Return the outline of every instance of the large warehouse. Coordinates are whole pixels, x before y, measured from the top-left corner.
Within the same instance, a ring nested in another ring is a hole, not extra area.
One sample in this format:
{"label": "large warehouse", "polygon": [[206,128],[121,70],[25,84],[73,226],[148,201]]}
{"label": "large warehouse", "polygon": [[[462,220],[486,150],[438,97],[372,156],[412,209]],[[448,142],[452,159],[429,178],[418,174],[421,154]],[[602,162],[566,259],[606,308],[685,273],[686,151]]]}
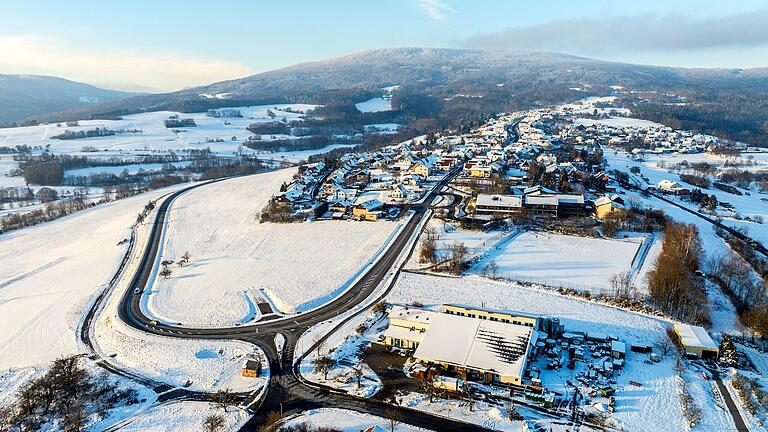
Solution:
{"label": "large warehouse", "polygon": [[675,324],[674,329],[680,340],[685,350],[686,355],[704,359],[716,359],[719,354],[719,348],[711,338],[705,329],[701,327],[684,324]]}
{"label": "large warehouse", "polygon": [[529,354],[537,339],[537,332],[532,327],[503,322],[478,319],[451,314],[436,313],[413,356],[418,360],[427,363],[438,364],[467,380],[522,385]]}

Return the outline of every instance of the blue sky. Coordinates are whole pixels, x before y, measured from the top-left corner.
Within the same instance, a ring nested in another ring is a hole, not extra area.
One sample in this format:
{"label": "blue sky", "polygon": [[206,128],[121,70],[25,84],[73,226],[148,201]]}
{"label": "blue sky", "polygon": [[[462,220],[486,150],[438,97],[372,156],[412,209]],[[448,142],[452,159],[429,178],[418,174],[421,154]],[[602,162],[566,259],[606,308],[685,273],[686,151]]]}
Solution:
{"label": "blue sky", "polygon": [[112,2],[89,0],[54,1],[39,0],[32,2],[14,1],[4,5],[0,21],[0,73],[24,73],[49,74],[117,89],[163,91],[238,77],[300,62],[323,59],[365,49],[408,46],[547,50],[627,62],[692,67],[768,67],[768,18],[768,5],[765,1],[745,0],[725,4],[719,1],[574,1],[478,0],[300,1],[144,1]]}

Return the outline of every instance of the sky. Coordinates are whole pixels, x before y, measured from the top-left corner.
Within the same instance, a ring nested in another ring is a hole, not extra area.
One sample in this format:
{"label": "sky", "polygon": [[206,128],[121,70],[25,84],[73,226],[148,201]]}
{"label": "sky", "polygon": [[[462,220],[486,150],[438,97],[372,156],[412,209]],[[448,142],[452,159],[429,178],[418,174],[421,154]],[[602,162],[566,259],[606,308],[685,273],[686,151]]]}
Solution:
{"label": "sky", "polygon": [[316,0],[266,1],[131,0],[123,3],[100,0],[39,0],[5,2],[0,19],[0,73],[15,73],[52,75],[118,90],[155,92],[168,91],[241,77],[302,62],[325,59],[367,49],[401,47],[429,47],[526,50],[560,52],[607,60],[668,66],[745,68],[768,67],[768,3],[764,0],[699,1],[685,0],[547,0]]}

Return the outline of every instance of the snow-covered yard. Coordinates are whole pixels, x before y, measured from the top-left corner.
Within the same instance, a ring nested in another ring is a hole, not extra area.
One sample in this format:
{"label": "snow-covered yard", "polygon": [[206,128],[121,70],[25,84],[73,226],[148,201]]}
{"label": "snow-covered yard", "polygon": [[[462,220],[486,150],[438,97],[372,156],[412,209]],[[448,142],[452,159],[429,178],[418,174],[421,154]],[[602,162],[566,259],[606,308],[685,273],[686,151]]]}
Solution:
{"label": "snow-covered yard", "polygon": [[168,230],[162,251],[162,260],[177,260],[188,250],[191,255],[190,263],[182,267],[172,266],[173,274],[167,279],[157,278],[150,292],[144,296],[144,309],[160,320],[192,326],[230,326],[246,323],[258,317],[256,304],[267,301],[284,313],[302,312],[317,307],[340,293],[365,265],[382,250],[401,224],[392,222],[319,221],[288,224],[259,223],[258,215],[282,183],[290,180],[295,170],[290,169],[223,181],[197,189],[181,196],[173,205],[168,222]]}
{"label": "snow-covered yard", "polygon": [[[347,322],[331,335],[316,349],[310,350],[300,365],[299,370],[303,377],[311,381],[343,390],[351,394],[363,397],[370,397],[377,393],[382,387],[381,381],[374,371],[360,359],[361,351],[369,344],[375,341],[377,335],[386,328],[388,321],[381,313],[374,314],[365,312]],[[317,325],[306,332],[302,335],[297,345],[296,354],[300,355],[317,342],[319,337],[326,333],[345,318],[340,317]],[[314,362],[318,359],[327,356],[331,358],[337,362],[326,376],[315,369]],[[358,386],[355,368],[361,372],[360,385]],[[358,332],[359,326],[365,326],[359,329],[363,332]]]}
{"label": "snow-covered yard", "polygon": [[488,253],[486,257],[475,266],[475,271],[480,271],[493,260],[498,266],[497,276],[500,277],[558,287],[572,288],[595,293],[608,292],[610,287],[609,280],[614,274],[630,271],[633,266],[633,262],[642,242],[642,238],[632,238],[624,240],[615,240],[563,235],[543,232],[525,232]]}
{"label": "snow-covered yard", "polygon": [[[460,243],[465,245],[469,255],[472,256],[480,255],[506,238],[514,234],[513,232],[505,231],[492,231],[470,230],[459,228],[452,224],[432,217],[425,228],[435,235],[438,261],[447,259],[454,244]],[[412,269],[424,267],[430,265],[427,263],[420,263],[420,256],[422,235],[413,255],[406,265],[406,268]]]}

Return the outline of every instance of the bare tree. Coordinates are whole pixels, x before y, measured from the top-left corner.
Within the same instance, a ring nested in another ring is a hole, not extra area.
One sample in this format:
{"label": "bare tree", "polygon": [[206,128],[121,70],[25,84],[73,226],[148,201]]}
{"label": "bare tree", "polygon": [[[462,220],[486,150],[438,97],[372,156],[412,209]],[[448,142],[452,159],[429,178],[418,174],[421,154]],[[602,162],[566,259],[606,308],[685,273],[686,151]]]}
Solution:
{"label": "bare tree", "polygon": [[663,333],[665,334],[660,334],[656,340],[654,341],[653,345],[662,355],[666,355],[676,350],[677,347],[675,343],[672,339],[673,336],[668,332]]}
{"label": "bare tree", "polygon": [[364,375],[364,369],[360,366],[353,366],[352,369],[353,373],[356,378],[357,382],[357,388],[361,388],[362,387],[361,382],[361,380]]}
{"label": "bare tree", "polygon": [[437,238],[435,230],[432,227],[424,231],[424,236],[421,243],[420,255],[419,259],[421,263],[427,263],[436,264],[437,260],[437,247],[436,238]]}
{"label": "bare tree", "polygon": [[464,243],[454,243],[451,248],[450,259],[449,258],[450,269],[451,273],[458,275],[462,273],[466,265],[466,260],[468,253],[468,251]]}
{"label": "bare tree", "polygon": [[236,396],[228,389],[224,389],[216,392],[213,396],[213,402],[219,407],[223,409],[225,413],[228,412],[228,407],[236,404]]}
{"label": "bare tree", "polygon": [[323,338],[323,334],[318,333],[314,335],[313,339],[313,343],[315,347],[317,357],[320,357],[325,342]]}
{"label": "bare tree", "polygon": [[227,425],[223,416],[219,414],[213,414],[206,417],[203,422],[203,428],[205,432],[218,432],[224,429],[224,427]]}
{"label": "bare tree", "polygon": [[634,286],[631,275],[628,271],[615,274],[610,277],[609,281],[611,288],[613,297],[617,299],[628,299],[634,290]]}
{"label": "bare tree", "polygon": [[495,260],[491,260],[487,265],[487,273],[493,280],[497,279],[498,271],[498,265],[496,261]]}
{"label": "bare tree", "polygon": [[324,356],[313,361],[315,368],[315,372],[324,374],[324,380],[327,380],[328,373],[336,366],[336,360],[328,356]]}
{"label": "bare tree", "polygon": [[187,250],[178,262],[179,267],[180,267],[189,262],[191,258],[191,255],[189,251]]}
{"label": "bare tree", "polygon": [[385,414],[385,416],[387,419],[387,425],[389,426],[390,432],[394,432],[395,428],[400,424],[401,424],[404,419],[403,415],[400,411],[393,407],[388,409]]}

